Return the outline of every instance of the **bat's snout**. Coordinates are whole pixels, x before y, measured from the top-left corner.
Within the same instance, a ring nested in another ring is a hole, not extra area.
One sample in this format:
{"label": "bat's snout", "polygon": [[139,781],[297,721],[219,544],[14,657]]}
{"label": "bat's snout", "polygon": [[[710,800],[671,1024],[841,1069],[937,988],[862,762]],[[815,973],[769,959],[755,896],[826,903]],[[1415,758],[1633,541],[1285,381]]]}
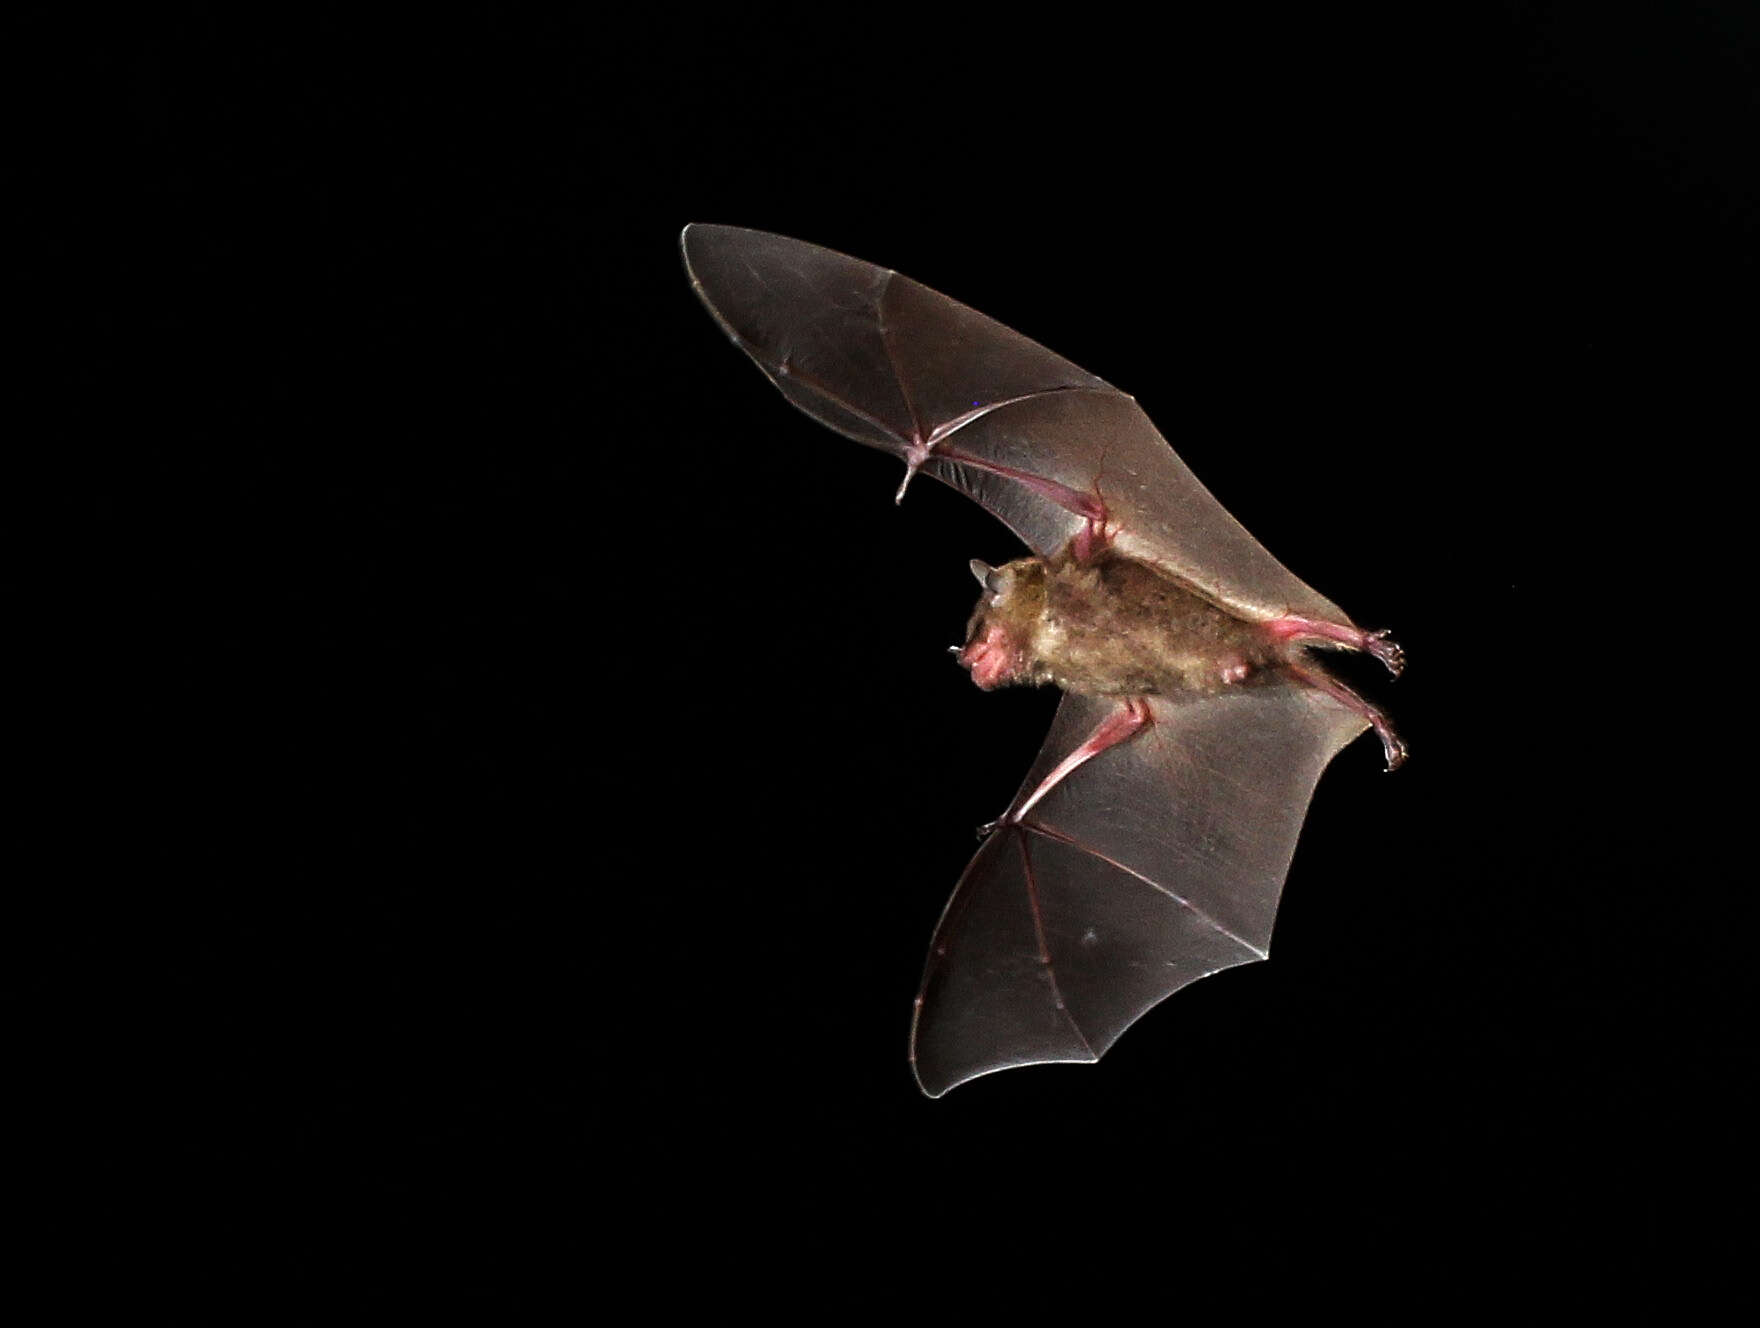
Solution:
{"label": "bat's snout", "polygon": [[963,647],[955,651],[960,664],[970,672],[974,684],[982,690],[991,690],[1010,682],[1020,667],[1019,653],[1000,624],[993,623],[986,626]]}

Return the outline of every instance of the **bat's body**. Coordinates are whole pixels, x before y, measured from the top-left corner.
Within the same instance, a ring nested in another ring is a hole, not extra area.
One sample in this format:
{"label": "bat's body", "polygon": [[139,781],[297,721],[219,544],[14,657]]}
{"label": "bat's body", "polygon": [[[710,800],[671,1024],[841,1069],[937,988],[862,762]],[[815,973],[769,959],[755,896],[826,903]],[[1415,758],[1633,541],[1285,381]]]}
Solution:
{"label": "bat's body", "polygon": [[[1289,617],[1257,622],[1235,614],[1155,565],[1074,540],[1053,558],[1024,558],[995,569],[972,565],[985,591],[969,624],[967,645],[957,653],[980,687],[1051,683],[1068,692],[1092,696],[1206,696],[1228,687],[1292,678],[1321,686],[1319,666],[1301,654],[1303,644],[1325,644],[1372,651],[1397,674],[1404,665],[1400,651],[1385,636]],[[1390,767],[1404,760],[1404,748],[1381,713],[1353,696],[1362,714],[1382,731]],[[1343,692],[1343,685],[1327,676],[1324,683]]]}
{"label": "bat's body", "polygon": [[997,569],[972,563],[984,591],[957,656],[980,688],[1055,683],[1067,696],[1035,768],[966,871],[936,932],[913,1025],[912,1058],[920,1084],[931,1096],[986,1071],[1046,1061],[1093,1061],[1148,1007],[1197,977],[1265,954],[1279,892],[1312,787],[1332,754],[1369,725],[1379,733],[1390,769],[1406,752],[1384,714],[1323,670],[1309,647],[1367,650],[1397,674],[1403,657],[1384,633],[1366,633],[1274,561],[1197,483],[1128,397],[991,320],[889,271],[784,237],[726,227],[690,226],[682,239],[693,283],[719,321],[797,406],[857,440],[899,454],[909,479],[922,470],[977,498],[1036,550]]}
{"label": "bat's body", "polygon": [[1090,552],[1085,559],[1068,546],[1053,558],[1023,558],[981,576],[985,591],[968,628],[968,642],[959,657],[982,689],[1014,683],[1053,684],[1066,691],[1095,696],[1206,694],[1261,678],[1278,657],[1277,645],[1261,628],[1230,613],[1154,566],[1110,551]]}

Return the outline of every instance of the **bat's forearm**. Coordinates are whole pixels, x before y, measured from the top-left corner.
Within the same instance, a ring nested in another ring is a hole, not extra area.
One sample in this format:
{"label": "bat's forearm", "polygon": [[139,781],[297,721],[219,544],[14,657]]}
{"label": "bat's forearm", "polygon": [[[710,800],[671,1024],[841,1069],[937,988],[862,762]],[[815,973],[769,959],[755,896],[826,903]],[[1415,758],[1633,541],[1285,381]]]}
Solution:
{"label": "bat's forearm", "polygon": [[1092,735],[1059,763],[1032,792],[1009,811],[997,824],[1016,824],[1049,792],[1075,770],[1111,747],[1128,740],[1154,721],[1146,700],[1137,696],[1126,701],[1103,722]]}

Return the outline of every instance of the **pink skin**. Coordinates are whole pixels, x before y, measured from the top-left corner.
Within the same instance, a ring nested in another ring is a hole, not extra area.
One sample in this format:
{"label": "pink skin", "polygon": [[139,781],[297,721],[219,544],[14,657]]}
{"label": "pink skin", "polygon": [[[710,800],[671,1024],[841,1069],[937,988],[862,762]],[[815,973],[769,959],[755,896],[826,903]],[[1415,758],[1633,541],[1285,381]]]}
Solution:
{"label": "pink skin", "polygon": [[1292,661],[1285,666],[1291,676],[1339,701],[1372,725],[1382,743],[1388,772],[1397,769],[1407,758],[1407,746],[1394,730],[1386,714],[1345,685],[1319,670],[1306,668]]}
{"label": "pink skin", "polygon": [[1057,766],[1024,801],[1010,811],[1003,819],[1010,823],[1018,823],[1042,797],[1077,768],[1109,748],[1129,739],[1154,722],[1146,698],[1134,697],[1127,700],[1097,728],[1095,732]]}
{"label": "pink skin", "polygon": [[1369,633],[1355,627],[1295,616],[1286,616],[1266,622],[1265,627],[1274,639],[1301,643],[1334,644],[1349,649],[1368,652],[1383,663],[1392,676],[1398,677],[1404,668],[1404,652],[1385,631]]}
{"label": "pink skin", "polygon": [[[1266,623],[1266,629],[1274,640],[1295,644],[1335,645],[1372,654],[1397,678],[1404,668],[1404,653],[1387,631],[1367,632],[1352,626],[1287,615]],[[1290,658],[1285,666],[1292,677],[1338,700],[1371,724],[1382,742],[1388,771],[1396,770],[1407,758],[1407,746],[1394,730],[1387,715],[1343,683],[1317,668],[1305,667],[1298,658]]]}
{"label": "pink skin", "polygon": [[1084,564],[1088,563],[1099,553],[1105,550],[1111,543],[1113,532],[1107,528],[1105,508],[1101,506],[1097,514],[1087,514],[1083,527],[1074,537],[1073,544],[1077,561]]}
{"label": "pink skin", "polygon": [[1012,807],[1003,817],[980,828],[980,836],[987,835],[1002,824],[1018,824],[1037,803],[1059,783],[1079,767],[1108,749],[1133,737],[1154,722],[1146,697],[1131,697],[1101,723],[1094,733],[1053,769],[1029,795]]}
{"label": "pink skin", "polygon": [[992,623],[981,636],[958,651],[958,661],[970,671],[973,681],[980,689],[988,691],[1005,684],[1013,677],[1019,666],[1018,654],[1002,626]]}

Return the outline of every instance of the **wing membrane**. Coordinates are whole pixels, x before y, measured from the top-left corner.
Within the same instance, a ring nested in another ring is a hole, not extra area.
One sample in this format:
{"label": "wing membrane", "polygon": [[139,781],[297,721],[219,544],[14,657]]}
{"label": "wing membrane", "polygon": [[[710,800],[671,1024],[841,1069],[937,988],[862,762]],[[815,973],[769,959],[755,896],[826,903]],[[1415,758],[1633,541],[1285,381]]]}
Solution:
{"label": "wing membrane", "polygon": [[[1043,798],[1026,818],[991,835],[964,873],[935,933],[914,1023],[911,1055],[920,1084],[931,1097],[978,1075],[1023,1064],[1095,1060],[1141,1015],[1182,986],[1221,969],[1266,956],[1279,895],[1314,786],[1332,756],[1366,727],[1359,718],[1304,688],[1269,685],[1179,703],[1153,698],[1153,725],[1079,768]],[[1068,695],[1019,797],[1023,798],[1103,721],[1113,702]]]}
{"label": "wing membrane", "polygon": [[1051,555],[1081,527],[1085,517],[1067,503],[1069,495],[1098,497],[1115,526],[1120,549],[1167,567],[1229,606],[1258,618],[1293,612],[1337,622],[1348,621],[1338,608],[1287,571],[1234,520],[1183,465],[1132,398],[998,322],[899,274],[810,244],[754,230],[698,224],[687,227],[680,241],[695,289],[724,329],[798,408],[862,444],[892,452],[981,502],[1040,554]]}

